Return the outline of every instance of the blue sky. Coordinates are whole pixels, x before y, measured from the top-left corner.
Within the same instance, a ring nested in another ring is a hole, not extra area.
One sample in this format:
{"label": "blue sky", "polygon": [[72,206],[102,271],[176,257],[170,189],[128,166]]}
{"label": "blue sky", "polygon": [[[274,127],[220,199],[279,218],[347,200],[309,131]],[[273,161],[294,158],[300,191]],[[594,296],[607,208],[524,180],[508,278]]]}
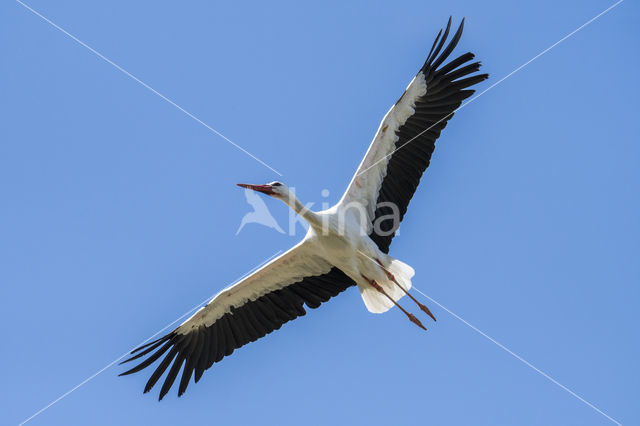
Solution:
{"label": "blue sky", "polygon": [[[250,224],[236,237],[241,217],[250,210],[236,182],[264,183],[279,177],[15,2],[1,3],[0,134],[0,322],[4,349],[1,353],[0,423],[17,424],[279,250],[285,250],[300,238]],[[623,424],[640,424],[640,378],[637,307],[640,303],[640,217],[637,118],[640,105],[638,4],[628,0],[458,112],[445,131],[390,253],[416,268],[414,286]],[[279,171],[304,201],[338,201],[385,112],[395,102],[424,60],[433,38],[449,16],[468,19],[458,53],[474,51],[492,77],[478,88],[483,90],[609,6],[609,1],[472,2],[226,2],[96,2],[32,0],[29,5]],[[315,311],[237,352],[214,367],[181,398],[141,394],[148,373],[119,378],[120,368],[113,366],[31,421],[29,425],[198,424],[301,424],[604,425],[612,422],[433,303],[427,303],[439,319],[425,334],[396,310],[383,315],[369,315],[354,288]],[[283,204],[265,200],[283,228],[289,214]]]}

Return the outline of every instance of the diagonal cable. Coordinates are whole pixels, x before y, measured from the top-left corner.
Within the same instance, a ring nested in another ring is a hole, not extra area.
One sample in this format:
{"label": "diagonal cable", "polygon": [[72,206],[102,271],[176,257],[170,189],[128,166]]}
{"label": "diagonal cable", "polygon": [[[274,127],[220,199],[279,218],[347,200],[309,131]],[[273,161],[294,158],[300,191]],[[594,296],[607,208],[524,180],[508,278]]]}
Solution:
{"label": "diagonal cable", "polygon": [[[517,354],[512,351],[502,344],[465,320],[417,288],[414,284],[412,288],[426,298],[437,305],[455,318],[481,335],[529,367],[585,404],[617,425],[622,426],[620,423],[570,389],[559,382]],[[358,250],[359,254],[365,257],[381,267],[390,274],[391,272],[381,264],[363,252]]]}
{"label": "diagonal cable", "polygon": [[408,145],[423,134],[439,124],[443,121],[448,119],[458,111],[470,104],[483,95],[537,59],[593,22],[616,7],[621,4],[624,0],[619,0],[601,12],[556,42],[539,53],[535,56],[519,66],[515,69],[466,102],[456,109],[443,117],[427,128],[388,154],[378,160],[364,170],[358,173],[357,176],[360,176],[381,162],[392,156],[396,152]]}
{"label": "diagonal cable", "polygon": [[132,74],[87,44],[76,37],[41,14],[20,0],[15,1],[46,22],[66,35],[76,42],[84,47],[147,89],[179,110],[229,143],[233,146],[258,162],[278,175],[283,176],[280,172],[263,161],[212,127],[178,104]]}
{"label": "diagonal cable", "polygon": [[[130,354],[130,352],[136,348],[145,344],[164,331],[212,299],[216,296],[214,295],[202,301],[193,307],[175,320],[165,326],[139,344],[134,347],[117,358],[60,396],[21,422],[18,426],[22,426],[48,409],[99,375]],[[283,251],[280,250],[235,280],[232,285],[235,284],[273,259]]]}

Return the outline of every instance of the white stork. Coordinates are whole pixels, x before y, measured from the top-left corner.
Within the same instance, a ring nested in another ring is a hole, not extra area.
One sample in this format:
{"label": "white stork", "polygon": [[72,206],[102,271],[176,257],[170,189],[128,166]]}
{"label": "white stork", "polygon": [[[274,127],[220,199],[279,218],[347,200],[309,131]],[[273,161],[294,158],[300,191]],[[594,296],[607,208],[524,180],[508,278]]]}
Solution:
{"label": "white stork", "polygon": [[429,310],[409,294],[414,270],[408,265],[388,255],[390,243],[424,172],[428,166],[437,138],[462,101],[475,93],[468,88],[486,79],[488,74],[477,74],[480,62],[469,63],[475,55],[466,53],[444,64],[456,46],[462,34],[464,19],[449,43],[444,47],[451,28],[451,17],[443,35],[440,31],[424,64],[403,94],[385,116],[363,160],[339,203],[327,210],[317,212],[309,211],[283,183],[275,182],[264,185],[239,185],[260,192],[284,202],[309,223],[308,232],[301,242],[238,283],[222,291],[181,325],[166,335],[134,350],[126,362],[142,358],[142,362],[120,375],[138,372],[163,357],[145,386],[145,394],[155,385],[165,371],[171,366],[160,391],[159,400],[164,397],[183,368],[177,395],[184,394],[192,375],[198,383],[204,371],[247,343],[254,341],[279,328],[285,323],[306,314],[304,305],[314,309],[351,286],[357,285],[368,310],[377,313],[385,312],[396,304],[416,325],[424,328],[421,322],[397,303],[406,294],[425,312],[435,320]]}

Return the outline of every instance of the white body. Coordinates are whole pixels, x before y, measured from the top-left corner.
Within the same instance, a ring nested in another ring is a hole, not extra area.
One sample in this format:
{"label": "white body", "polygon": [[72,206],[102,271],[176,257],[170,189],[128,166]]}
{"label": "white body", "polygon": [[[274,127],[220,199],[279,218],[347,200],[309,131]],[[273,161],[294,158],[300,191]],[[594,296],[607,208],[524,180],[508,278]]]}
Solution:
{"label": "white body", "polygon": [[308,232],[302,243],[330,264],[336,266],[357,283],[366,306],[370,312],[379,313],[385,312],[393,306],[392,301],[372,287],[370,281],[375,280],[395,301],[404,296],[404,292],[390,280],[388,274],[392,273],[407,291],[411,288],[411,279],[414,274],[413,269],[407,265],[382,252],[363,230],[359,222],[350,211],[343,211],[339,205],[331,209],[313,214],[320,220],[320,226],[312,221]]}
{"label": "white body", "polygon": [[202,325],[209,326],[235,306],[254,300],[267,293],[299,281],[304,277],[328,273],[335,266],[357,283],[367,309],[373,313],[382,313],[394,306],[392,301],[373,287],[369,281],[374,280],[396,301],[406,294],[386,275],[390,273],[408,291],[411,287],[411,279],[414,274],[413,268],[380,251],[374,241],[370,239],[354,212],[355,208],[343,209],[344,204],[341,203],[325,211],[313,212],[303,207],[297,198],[288,192],[288,188],[282,187],[288,197],[282,199],[309,222],[310,228],[301,242],[241,281],[223,290],[208,303],[178,328],[183,334]]}
{"label": "white body", "polygon": [[416,100],[427,92],[423,73],[418,73],[399,100],[384,117],[370,146],[341,200],[330,209],[318,212],[309,211],[285,185],[274,188],[274,196],[287,204],[310,224],[309,231],[301,242],[251,275],[221,292],[177,329],[184,333],[203,325],[208,326],[230,311],[232,306],[239,306],[277,289],[285,287],[306,277],[328,273],[334,265],[356,282],[368,311],[381,314],[394,306],[392,301],[374,288],[368,280],[374,280],[396,301],[406,294],[388,278],[390,272],[405,290],[409,291],[414,271],[410,266],[383,253],[369,237],[379,192],[386,173],[390,154],[394,151],[397,139],[396,132],[413,113]]}
{"label": "white body", "polygon": [[310,246],[311,250],[332,265],[336,266],[357,283],[367,309],[371,312],[382,313],[394,306],[393,302],[374,288],[368,280],[375,280],[396,301],[406,294],[388,278],[388,273],[393,274],[397,281],[408,291],[411,287],[411,279],[415,272],[410,266],[393,258],[379,250],[375,242],[368,236],[371,232],[379,192],[386,173],[389,159],[395,148],[395,144],[398,139],[396,132],[407,120],[413,114],[416,100],[425,94],[427,90],[424,75],[419,72],[408,86],[403,95],[384,117],[368,150],[339,203],[328,210],[315,213],[301,208],[295,196],[287,194],[286,203],[305,218],[311,226],[302,244]]}
{"label": "white body", "polygon": [[[264,185],[237,184],[247,189],[260,192],[284,202],[310,224],[309,230],[301,242],[238,282],[220,292],[190,318],[170,333],[133,351],[127,362],[146,356],[143,362],[121,374],[133,374],[165,356],[145,386],[145,392],[149,391],[171,364],[160,393],[160,400],[166,394],[184,365],[178,396],[184,392],[193,373],[196,382],[209,367],[242,346],[278,329],[284,324],[305,314],[304,306],[316,308],[352,285],[357,285],[368,310],[375,313],[385,312],[395,305],[416,325],[426,330],[418,319],[395,301],[407,294],[428,316],[435,320],[429,309],[408,293],[414,273],[413,268],[387,255],[394,235],[425,170],[429,165],[437,139],[451,117],[474,92],[471,87],[489,77],[478,73],[481,62],[472,62],[474,55],[470,51],[445,63],[456,46],[462,34],[464,19],[447,44],[451,23],[451,17],[446,28],[438,34],[424,64],[401,97],[386,114],[364,158],[340,201],[330,209],[318,212],[309,211],[283,183],[275,182]],[[256,210],[244,218],[241,227],[251,221],[259,221],[278,230],[274,219],[261,217],[260,212],[266,209],[261,199],[248,194],[248,200]],[[385,54],[383,61],[393,57]]]}

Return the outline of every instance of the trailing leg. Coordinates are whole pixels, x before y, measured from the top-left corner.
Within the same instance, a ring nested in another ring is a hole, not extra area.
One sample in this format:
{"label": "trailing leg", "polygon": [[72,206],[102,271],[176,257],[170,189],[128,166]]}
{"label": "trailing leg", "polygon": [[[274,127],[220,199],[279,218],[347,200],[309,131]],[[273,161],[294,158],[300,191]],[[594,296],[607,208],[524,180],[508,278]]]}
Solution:
{"label": "trailing leg", "polygon": [[398,282],[393,274],[387,269],[383,266],[380,260],[376,259],[377,262],[384,271],[388,278],[392,281],[410,298],[418,305],[420,309],[428,315],[435,321],[437,321],[435,317],[432,313],[427,307],[412,296],[407,289]]}
{"label": "trailing leg", "polygon": [[375,280],[370,280],[366,277],[363,276],[371,285],[374,288],[379,292],[386,296],[390,300],[409,318],[409,320],[421,328],[427,330],[419,320],[411,313],[407,311],[394,300]]}

